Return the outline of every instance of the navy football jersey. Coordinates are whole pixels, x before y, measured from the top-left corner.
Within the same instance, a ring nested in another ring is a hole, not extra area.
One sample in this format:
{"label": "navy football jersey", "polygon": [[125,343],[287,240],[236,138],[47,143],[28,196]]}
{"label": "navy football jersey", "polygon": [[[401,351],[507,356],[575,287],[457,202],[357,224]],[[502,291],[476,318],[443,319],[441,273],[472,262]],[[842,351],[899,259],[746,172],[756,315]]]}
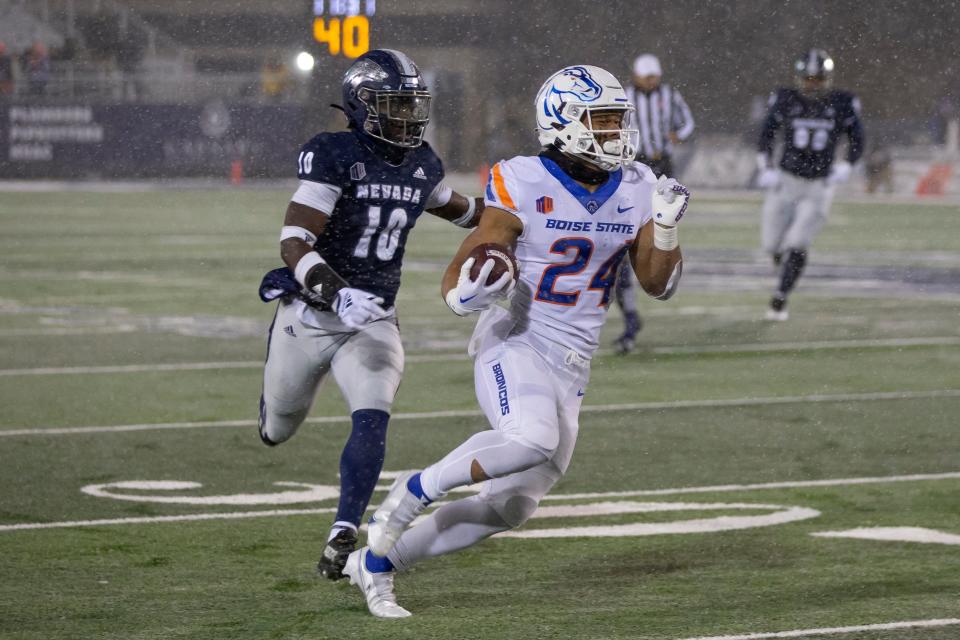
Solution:
{"label": "navy football jersey", "polygon": [[385,308],[393,306],[400,283],[402,259],[408,234],[424,210],[430,195],[443,179],[444,173],[441,161],[427,143],[407,151],[399,165],[393,166],[371,149],[361,135],[352,131],[318,134],[301,148],[298,175],[300,179],[325,184],[340,190],[340,195],[325,227],[314,248],[333,269],[353,287],[367,291],[383,298]]}
{"label": "navy football jersey", "polygon": [[768,113],[764,123],[759,142],[759,151],[769,155],[773,149],[777,130],[782,127],[784,131],[784,150],[779,166],[784,170],[797,176],[808,179],[827,177],[830,172],[838,140],[843,133],[849,137],[847,161],[853,164],[861,157],[864,147],[864,133],[860,118],[859,100],[852,94],[835,89],[822,98],[805,97],[797,89],[785,88],[771,96]]}

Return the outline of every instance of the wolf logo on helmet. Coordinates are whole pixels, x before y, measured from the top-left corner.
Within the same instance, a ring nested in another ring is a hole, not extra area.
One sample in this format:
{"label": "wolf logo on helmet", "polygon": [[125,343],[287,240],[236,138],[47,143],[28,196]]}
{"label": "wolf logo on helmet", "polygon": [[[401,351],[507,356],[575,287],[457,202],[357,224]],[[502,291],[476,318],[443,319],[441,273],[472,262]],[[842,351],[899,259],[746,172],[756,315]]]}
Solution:
{"label": "wolf logo on helmet", "polygon": [[[544,146],[553,146],[567,154],[581,159],[605,171],[615,171],[624,165],[630,165],[635,155],[639,134],[638,130],[625,128],[625,122],[633,109],[621,85],[612,74],[598,67],[584,65],[567,67],[553,74],[542,86],[535,100],[539,141]],[[620,112],[623,116],[617,129],[594,129],[591,114],[602,112]]]}
{"label": "wolf logo on helmet", "polygon": [[408,148],[420,146],[429,117],[431,95],[416,65],[406,55],[399,51],[384,49],[370,51],[359,58],[344,74],[342,85],[343,108],[353,128],[371,137],[395,146]]}

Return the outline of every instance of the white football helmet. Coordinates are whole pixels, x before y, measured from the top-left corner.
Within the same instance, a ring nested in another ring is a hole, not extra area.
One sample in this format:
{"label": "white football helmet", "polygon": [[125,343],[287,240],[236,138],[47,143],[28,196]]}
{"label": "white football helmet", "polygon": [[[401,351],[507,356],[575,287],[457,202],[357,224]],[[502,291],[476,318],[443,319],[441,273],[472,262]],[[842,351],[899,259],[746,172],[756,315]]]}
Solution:
{"label": "white football helmet", "polygon": [[[634,108],[628,99],[622,86],[612,74],[596,66],[580,65],[565,68],[555,73],[543,84],[536,98],[538,137],[543,146],[554,145],[564,153],[580,158],[601,169],[611,172],[634,161],[639,137],[638,130],[624,128]],[[623,111],[623,123],[620,128],[613,130],[593,129],[591,114],[599,111]],[[600,143],[596,134],[601,134],[601,138],[615,136]]]}

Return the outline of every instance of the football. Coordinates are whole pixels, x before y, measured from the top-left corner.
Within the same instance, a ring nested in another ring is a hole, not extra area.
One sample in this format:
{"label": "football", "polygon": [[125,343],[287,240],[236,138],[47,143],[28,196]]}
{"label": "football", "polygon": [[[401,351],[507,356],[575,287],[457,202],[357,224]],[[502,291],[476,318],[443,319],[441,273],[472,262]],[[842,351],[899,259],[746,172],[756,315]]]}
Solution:
{"label": "football", "polygon": [[467,258],[474,258],[474,263],[471,268],[470,276],[473,281],[477,279],[483,266],[488,259],[493,259],[495,263],[494,267],[487,279],[486,285],[494,284],[504,273],[509,273],[515,282],[519,279],[519,268],[515,257],[510,249],[503,245],[495,243],[484,243],[473,248]]}

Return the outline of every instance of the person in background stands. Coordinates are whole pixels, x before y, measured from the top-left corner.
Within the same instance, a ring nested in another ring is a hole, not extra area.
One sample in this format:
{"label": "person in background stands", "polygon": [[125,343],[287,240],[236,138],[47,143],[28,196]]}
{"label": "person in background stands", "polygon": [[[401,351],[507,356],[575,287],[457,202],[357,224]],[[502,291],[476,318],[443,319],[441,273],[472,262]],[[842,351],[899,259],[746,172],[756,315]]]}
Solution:
{"label": "person in background stands", "polygon": [[14,92],[15,87],[14,64],[14,59],[8,54],[6,44],[0,40],[0,97],[11,96]]}
{"label": "person in background stands", "polygon": [[35,96],[42,96],[46,94],[47,88],[50,78],[50,61],[46,46],[39,41],[35,41],[29,50],[25,51],[24,58],[23,71],[27,78],[29,90],[29,94]]}

